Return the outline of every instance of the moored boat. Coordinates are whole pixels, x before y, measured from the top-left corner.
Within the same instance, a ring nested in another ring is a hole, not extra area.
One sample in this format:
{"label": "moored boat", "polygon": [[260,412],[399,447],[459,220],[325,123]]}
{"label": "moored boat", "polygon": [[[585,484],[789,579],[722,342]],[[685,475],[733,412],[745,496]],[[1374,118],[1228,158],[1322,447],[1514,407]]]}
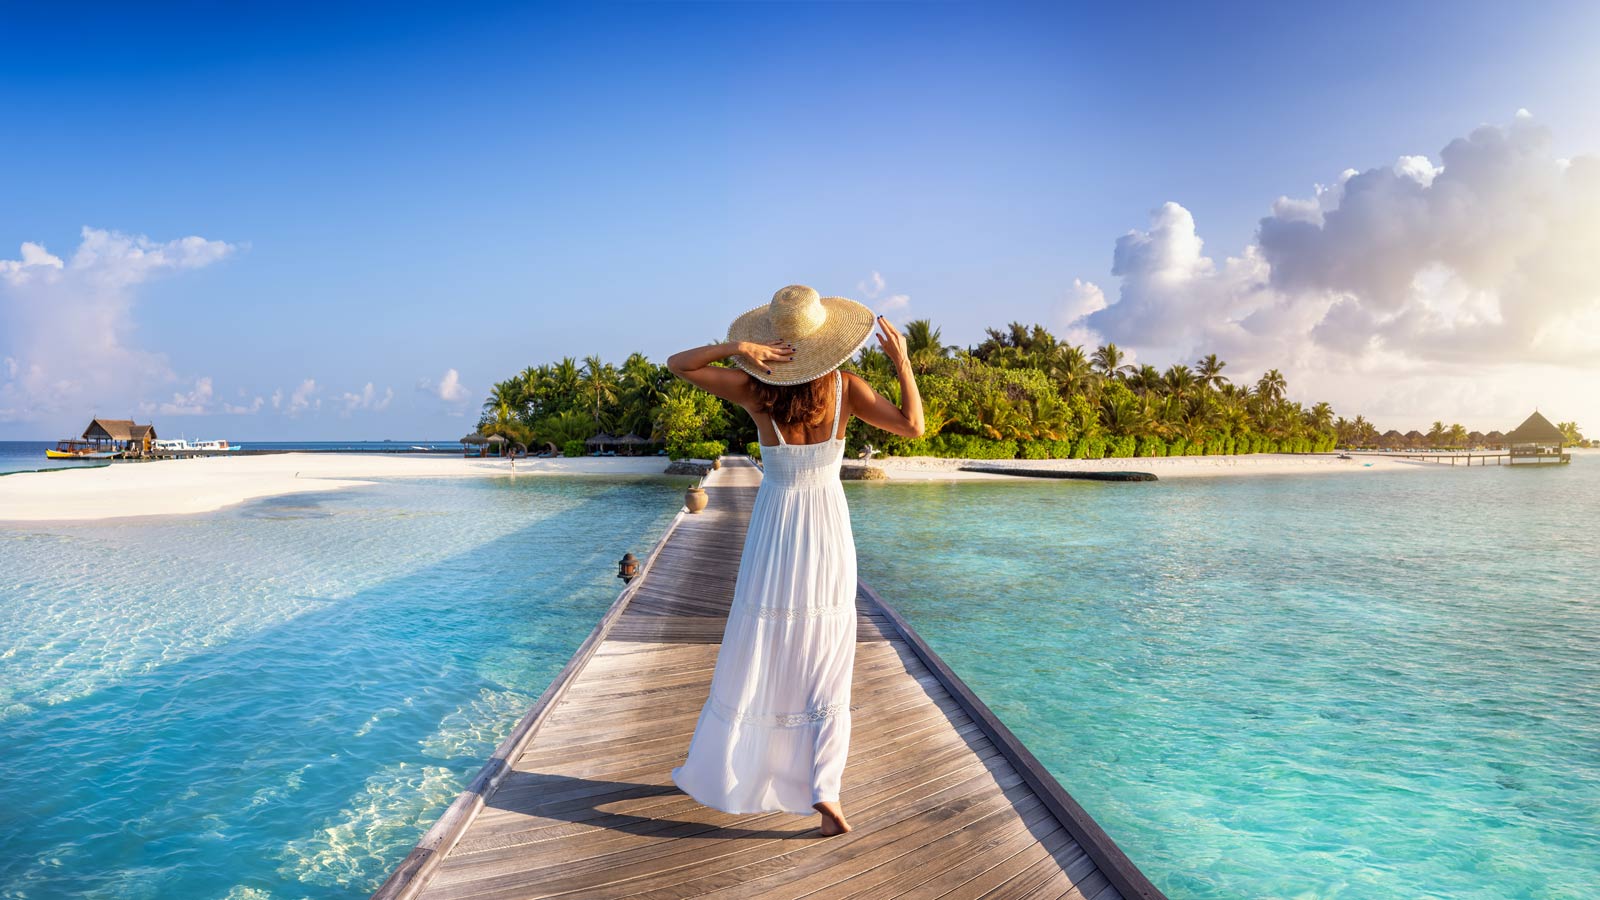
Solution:
{"label": "moored boat", "polygon": [[119,451],[104,449],[96,443],[79,439],[66,439],[58,442],[56,448],[46,448],[46,456],[50,459],[109,459],[118,455]]}

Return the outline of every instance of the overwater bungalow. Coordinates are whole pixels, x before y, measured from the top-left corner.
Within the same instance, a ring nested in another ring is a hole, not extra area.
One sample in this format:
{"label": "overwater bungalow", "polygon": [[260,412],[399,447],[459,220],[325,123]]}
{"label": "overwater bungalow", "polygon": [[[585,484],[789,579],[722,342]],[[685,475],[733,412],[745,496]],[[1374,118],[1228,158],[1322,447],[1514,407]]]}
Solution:
{"label": "overwater bungalow", "polygon": [[152,424],[140,425],[131,420],[115,420],[94,418],[82,434],[82,439],[94,445],[99,449],[115,451],[130,456],[147,456],[157,435]]}
{"label": "overwater bungalow", "polygon": [[1570,456],[1563,451],[1565,436],[1557,427],[1536,411],[1518,427],[1503,437],[1508,453],[1508,463],[1570,463]]}

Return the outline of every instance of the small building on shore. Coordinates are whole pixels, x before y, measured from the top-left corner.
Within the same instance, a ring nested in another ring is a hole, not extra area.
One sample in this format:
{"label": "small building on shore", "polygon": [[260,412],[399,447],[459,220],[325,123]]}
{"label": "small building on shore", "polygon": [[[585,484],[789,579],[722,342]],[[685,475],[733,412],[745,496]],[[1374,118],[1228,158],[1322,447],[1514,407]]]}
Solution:
{"label": "small building on shore", "polygon": [[1518,427],[1503,437],[1510,464],[1527,463],[1568,463],[1571,457],[1563,451],[1565,436],[1557,427],[1536,411]]}
{"label": "small building on shore", "polygon": [[94,418],[83,433],[81,438],[101,449],[118,451],[128,455],[139,456],[148,455],[157,434],[152,424],[140,425],[131,420],[117,420]]}

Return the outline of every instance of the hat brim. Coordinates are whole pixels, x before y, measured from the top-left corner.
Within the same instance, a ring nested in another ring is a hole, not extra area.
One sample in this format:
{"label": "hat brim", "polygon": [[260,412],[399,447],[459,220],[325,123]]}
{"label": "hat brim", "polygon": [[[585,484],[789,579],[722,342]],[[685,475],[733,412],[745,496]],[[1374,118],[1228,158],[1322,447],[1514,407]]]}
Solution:
{"label": "hat brim", "polygon": [[[796,350],[788,362],[775,362],[770,374],[763,369],[751,366],[739,355],[733,358],[736,365],[756,379],[768,384],[789,385],[805,383],[828,373],[850,359],[872,334],[877,316],[867,307],[856,301],[841,297],[823,297],[819,299],[827,312],[823,326],[804,338],[791,338]],[[772,327],[768,313],[769,305],[764,304],[742,314],[728,327],[728,340],[766,343],[782,338]]]}

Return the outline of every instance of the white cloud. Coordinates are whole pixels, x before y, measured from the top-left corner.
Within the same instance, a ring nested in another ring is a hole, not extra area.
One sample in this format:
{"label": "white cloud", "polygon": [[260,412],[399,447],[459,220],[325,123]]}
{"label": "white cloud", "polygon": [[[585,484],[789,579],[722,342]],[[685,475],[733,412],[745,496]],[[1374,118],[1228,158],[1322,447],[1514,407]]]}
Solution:
{"label": "white cloud", "polygon": [[[314,396],[318,390],[315,379],[307,378],[296,387],[289,397],[285,414],[292,416],[297,416],[307,411],[321,410],[321,399]],[[275,392],[275,402],[277,396]]]}
{"label": "white cloud", "polygon": [[213,397],[213,383],[211,377],[201,377],[196,380],[193,389],[187,392],[175,392],[169,401],[158,404],[150,403],[140,403],[140,410],[146,414],[155,413],[172,416],[203,415],[211,411],[211,404]]}
{"label": "white cloud", "polygon": [[[1548,131],[1521,113],[1507,126],[1483,126],[1443,148],[1438,166],[1424,156],[1403,156],[1393,165],[1344,174],[1306,199],[1279,198],[1251,245],[1220,263],[1206,255],[1192,214],[1175,202],[1154,210],[1148,230],[1129,232],[1116,243],[1113,272],[1119,280],[1117,301],[1100,310],[1068,309],[1069,325],[1084,334],[1188,362],[1200,353],[1217,352],[1241,368],[1279,367],[1295,381],[1363,413],[1380,406],[1409,417],[1467,416],[1490,400],[1483,386],[1493,382],[1500,398],[1484,424],[1505,428],[1543,398],[1572,403],[1600,420],[1600,406],[1580,399],[1600,385],[1600,156],[1555,159]],[[1561,367],[1566,374],[1551,380],[1549,367]]]}
{"label": "white cloud", "polygon": [[887,285],[882,274],[874,270],[867,279],[857,283],[857,290],[860,294],[869,299],[875,298],[881,294]]}
{"label": "white cloud", "polygon": [[378,396],[373,383],[369,381],[360,393],[345,392],[342,396],[344,406],[343,415],[347,416],[354,411],[363,410],[382,411],[388,407],[394,396],[392,388],[386,388],[382,396]]}
{"label": "white cloud", "polygon": [[867,304],[875,307],[877,312],[881,314],[902,310],[909,306],[911,299],[908,294],[900,293],[883,296],[887,288],[886,278],[879,272],[873,270],[869,278],[857,283],[857,290]]}
{"label": "white cloud", "polygon": [[1094,283],[1075,279],[1070,293],[1062,308],[1062,318],[1066,325],[1063,338],[1072,343],[1082,345],[1095,343],[1098,336],[1082,323],[1087,317],[1106,308],[1107,303],[1102,289]]}
{"label": "white cloud", "polygon": [[178,380],[164,355],[135,346],[131,341],[137,287],[160,274],[204,267],[235,253],[236,245],[191,236],[163,243],[117,232],[84,227],[76,250],[66,261],[34,242],[23,243],[17,260],[0,260],[0,350],[8,360],[4,384],[0,384],[0,420],[40,421],[74,419],[94,409],[131,408],[150,393],[167,389]]}
{"label": "white cloud", "polygon": [[418,391],[431,394],[448,403],[459,403],[466,400],[471,392],[461,383],[459,374],[456,369],[452,368],[446,371],[437,382],[427,378],[419,379],[416,386]]}
{"label": "white cloud", "polygon": [[265,402],[263,396],[257,395],[249,404],[235,404],[224,402],[222,409],[223,413],[238,415],[258,413],[263,407]]}

